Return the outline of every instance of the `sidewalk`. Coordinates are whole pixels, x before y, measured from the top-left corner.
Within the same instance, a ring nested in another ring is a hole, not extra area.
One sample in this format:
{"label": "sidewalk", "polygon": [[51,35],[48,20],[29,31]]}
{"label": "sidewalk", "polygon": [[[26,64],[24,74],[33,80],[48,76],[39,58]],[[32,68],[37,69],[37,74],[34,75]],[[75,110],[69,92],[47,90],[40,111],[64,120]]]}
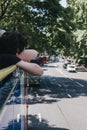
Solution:
{"label": "sidewalk", "polygon": [[[57,79],[52,76],[52,75],[54,72],[54,70],[50,69],[53,67],[44,68],[45,70],[45,72],[43,76],[42,77],[41,87],[37,88],[30,88],[29,95],[29,111],[28,109],[29,115],[29,123],[28,121],[29,130],[87,130],[87,96],[80,96],[72,98],[71,97],[67,98],[62,97],[62,92],[60,97],[58,97],[59,92],[59,88],[56,85]],[[61,90],[63,93],[62,87]]]}

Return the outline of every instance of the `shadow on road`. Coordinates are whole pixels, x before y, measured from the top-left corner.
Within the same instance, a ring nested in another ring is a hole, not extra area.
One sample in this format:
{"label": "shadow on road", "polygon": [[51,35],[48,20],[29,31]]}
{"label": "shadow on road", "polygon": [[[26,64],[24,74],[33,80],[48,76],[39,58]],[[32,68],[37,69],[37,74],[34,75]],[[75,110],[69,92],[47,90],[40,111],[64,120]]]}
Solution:
{"label": "shadow on road", "polygon": [[29,130],[68,130],[70,129],[60,128],[56,128],[54,127],[55,128],[48,127],[44,128],[46,127],[43,128],[39,127],[41,128],[37,127],[30,127]]}
{"label": "shadow on road", "polygon": [[[29,93],[33,98],[31,99],[29,99],[29,104],[42,103],[50,103],[57,102],[61,100],[61,98],[75,98],[81,96],[87,96],[87,81],[85,80],[78,79],[74,79],[74,81],[69,79],[70,78],[59,77],[43,76],[42,78],[41,85],[40,87],[36,86],[38,87],[34,87],[30,88]],[[80,83],[80,84],[77,84],[77,82]],[[83,84],[84,84],[84,86],[80,85]],[[47,96],[48,98],[45,97]]]}
{"label": "shadow on road", "polygon": [[29,117],[28,117],[30,121],[28,125],[28,130],[68,130],[70,129],[56,127],[55,126],[51,127],[48,125],[48,121],[44,119],[43,118],[41,122],[40,123],[37,117],[37,115],[29,115]]}
{"label": "shadow on road", "polygon": [[[80,96],[87,96],[87,82],[86,80],[76,79],[72,79],[72,80],[68,78],[62,77],[54,77],[46,75],[48,76],[42,76],[41,86],[31,87],[29,89],[29,94],[30,96],[29,101],[29,105],[42,104],[50,104],[57,103],[61,101],[61,99],[66,98],[66,99],[71,98],[78,98]],[[48,124],[50,123],[46,120],[44,119],[42,119],[41,123],[37,123],[39,122],[37,116],[38,115],[29,115],[29,122],[30,120],[29,126],[29,130],[68,130],[70,129],[62,128],[54,126],[50,127]]]}

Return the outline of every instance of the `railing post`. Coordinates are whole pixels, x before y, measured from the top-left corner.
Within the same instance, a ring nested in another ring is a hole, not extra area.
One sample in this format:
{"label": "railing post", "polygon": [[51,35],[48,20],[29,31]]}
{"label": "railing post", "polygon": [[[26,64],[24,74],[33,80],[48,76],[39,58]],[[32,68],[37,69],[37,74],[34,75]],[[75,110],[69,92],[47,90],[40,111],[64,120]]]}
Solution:
{"label": "railing post", "polygon": [[25,109],[25,117],[24,126],[24,130],[28,130],[28,87],[27,82],[28,84],[27,76],[27,72],[24,72],[24,95]]}

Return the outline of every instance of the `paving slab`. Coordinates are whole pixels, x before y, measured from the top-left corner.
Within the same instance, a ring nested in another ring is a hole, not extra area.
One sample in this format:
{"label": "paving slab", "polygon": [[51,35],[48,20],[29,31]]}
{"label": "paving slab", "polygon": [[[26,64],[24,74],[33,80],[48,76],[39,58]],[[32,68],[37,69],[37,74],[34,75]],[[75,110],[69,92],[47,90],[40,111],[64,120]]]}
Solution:
{"label": "paving slab", "polygon": [[[29,107],[29,116],[30,120],[29,122],[29,126],[37,127],[37,126],[42,128],[45,127],[45,128],[47,127],[56,128],[54,127],[62,129],[63,128],[69,129],[69,127],[64,117],[61,113],[60,109],[58,108],[57,104],[53,103],[54,104],[40,104],[34,105]],[[36,118],[33,118],[34,117]]]}
{"label": "paving slab", "polygon": [[66,118],[67,121],[69,125],[71,130],[87,130],[87,111],[86,113],[87,109],[87,97],[83,97],[81,96],[82,97],[67,99],[65,99],[58,103],[58,105],[63,113],[65,118]]}

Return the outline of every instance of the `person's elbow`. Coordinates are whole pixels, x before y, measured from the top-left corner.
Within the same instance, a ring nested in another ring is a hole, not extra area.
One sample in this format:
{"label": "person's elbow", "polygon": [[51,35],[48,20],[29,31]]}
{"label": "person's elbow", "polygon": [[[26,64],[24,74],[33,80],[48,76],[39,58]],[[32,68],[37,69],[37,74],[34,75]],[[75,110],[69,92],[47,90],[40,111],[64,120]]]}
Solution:
{"label": "person's elbow", "polygon": [[44,72],[42,68],[38,71],[38,75],[37,73],[38,76],[42,76]]}

